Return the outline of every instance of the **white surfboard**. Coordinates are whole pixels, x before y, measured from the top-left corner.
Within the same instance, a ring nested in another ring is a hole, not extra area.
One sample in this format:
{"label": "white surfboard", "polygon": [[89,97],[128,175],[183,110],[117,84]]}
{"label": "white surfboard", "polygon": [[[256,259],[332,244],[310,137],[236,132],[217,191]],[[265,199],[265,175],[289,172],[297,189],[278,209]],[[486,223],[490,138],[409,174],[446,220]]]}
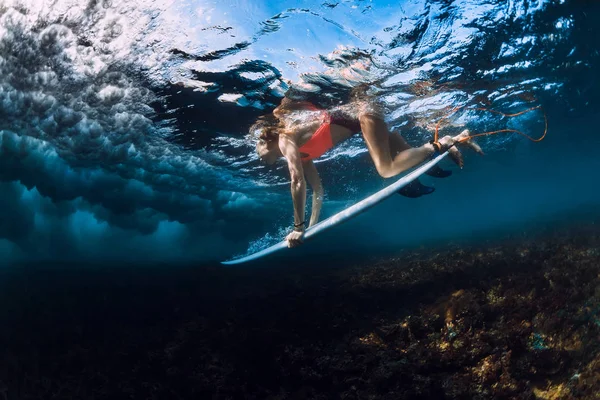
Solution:
{"label": "white surfboard", "polygon": [[[399,190],[420,176],[441,161],[449,152],[446,152],[423,164],[411,172],[392,184],[338,213],[312,226],[305,231],[304,241],[308,240],[327,229],[337,225],[361,213],[379,203],[394,194]],[[284,239],[283,241],[257,252],[240,258],[222,262],[225,265],[233,265],[248,262],[268,255],[284,249],[288,249],[287,243]]]}

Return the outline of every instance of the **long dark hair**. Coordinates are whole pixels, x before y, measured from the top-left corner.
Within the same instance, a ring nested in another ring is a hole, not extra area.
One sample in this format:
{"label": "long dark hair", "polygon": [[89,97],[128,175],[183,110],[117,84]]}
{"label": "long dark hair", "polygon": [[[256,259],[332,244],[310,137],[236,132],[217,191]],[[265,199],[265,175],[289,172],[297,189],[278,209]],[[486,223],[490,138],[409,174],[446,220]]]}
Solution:
{"label": "long dark hair", "polygon": [[250,128],[251,135],[259,140],[270,142],[277,140],[279,136],[280,123],[279,119],[272,114],[267,114],[258,118],[258,119]]}

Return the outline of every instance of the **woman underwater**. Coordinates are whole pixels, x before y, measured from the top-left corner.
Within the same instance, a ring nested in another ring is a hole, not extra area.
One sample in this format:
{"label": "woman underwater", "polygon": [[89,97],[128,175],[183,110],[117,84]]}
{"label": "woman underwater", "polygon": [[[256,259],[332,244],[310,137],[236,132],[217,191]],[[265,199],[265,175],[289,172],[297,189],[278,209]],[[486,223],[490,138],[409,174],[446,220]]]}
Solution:
{"label": "woman underwater", "polygon": [[[312,210],[309,227],[318,222],[323,196],[323,188],[313,161],[329,150],[357,133],[361,132],[377,171],[384,178],[393,177],[423,162],[437,153],[448,151],[451,158],[459,167],[463,166],[462,155],[454,145],[461,140],[466,140],[468,133],[467,129],[455,137],[446,136],[435,142],[426,143],[419,147],[411,148],[397,132],[390,132],[378,108],[372,101],[358,100],[328,111],[319,109],[309,102],[292,100],[285,97],[277,108],[269,115],[261,117],[250,130],[258,137],[256,150],[261,160],[273,165],[279,157],[286,157],[291,179],[291,190],[294,212],[294,222],[293,231],[285,237],[289,247],[294,247],[302,243],[305,227],[306,183],[313,189]],[[416,181],[398,193],[415,198],[434,190]],[[450,172],[435,168],[429,171],[430,175],[438,177],[450,176]],[[461,142],[481,153],[480,147],[470,140]]]}

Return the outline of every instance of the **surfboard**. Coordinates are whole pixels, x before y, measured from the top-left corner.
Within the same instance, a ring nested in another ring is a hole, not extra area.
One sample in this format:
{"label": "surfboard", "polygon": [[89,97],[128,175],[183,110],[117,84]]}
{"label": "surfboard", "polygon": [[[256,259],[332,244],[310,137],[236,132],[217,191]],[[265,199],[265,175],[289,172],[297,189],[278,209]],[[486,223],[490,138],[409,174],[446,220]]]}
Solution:
{"label": "surfboard", "polygon": [[[416,179],[438,163],[448,154],[448,151],[426,162],[388,186],[347,208],[307,229],[304,236],[304,241],[312,239],[317,235],[332,227],[340,224],[356,216],[374,206],[394,194],[403,187]],[[234,265],[249,262],[285,249],[288,249],[287,242],[284,240],[276,244],[252,254],[227,261],[220,262],[225,265]]]}

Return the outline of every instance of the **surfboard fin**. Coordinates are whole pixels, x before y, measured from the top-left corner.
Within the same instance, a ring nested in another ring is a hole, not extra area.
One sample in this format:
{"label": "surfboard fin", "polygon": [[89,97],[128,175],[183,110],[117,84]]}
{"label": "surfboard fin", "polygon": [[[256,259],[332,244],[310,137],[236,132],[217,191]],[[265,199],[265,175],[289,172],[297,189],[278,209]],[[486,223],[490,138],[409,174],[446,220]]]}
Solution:
{"label": "surfboard fin", "polygon": [[417,198],[434,192],[435,188],[423,185],[418,179],[416,179],[402,188],[396,192],[403,196],[411,198]]}
{"label": "surfboard fin", "polygon": [[443,169],[440,167],[436,165],[430,169],[426,172],[424,173],[426,174],[433,177],[440,178],[444,178],[448,177],[452,175],[452,171]]}

